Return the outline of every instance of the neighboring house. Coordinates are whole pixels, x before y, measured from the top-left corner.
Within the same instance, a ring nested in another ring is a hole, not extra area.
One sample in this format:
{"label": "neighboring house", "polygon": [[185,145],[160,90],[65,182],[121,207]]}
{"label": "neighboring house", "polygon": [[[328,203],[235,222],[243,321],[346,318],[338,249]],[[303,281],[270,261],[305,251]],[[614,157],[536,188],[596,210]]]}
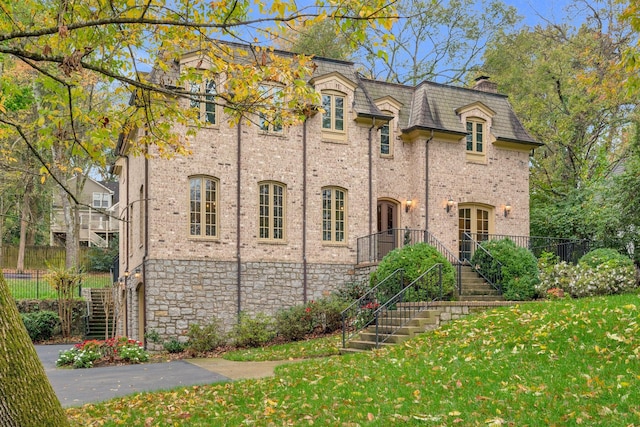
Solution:
{"label": "neighboring house", "polygon": [[[121,139],[115,169],[120,178],[121,212],[120,267],[126,306],[124,333],[142,341],[145,332],[154,331],[166,339],[180,336],[192,322],[204,324],[217,317],[229,328],[236,320],[239,312],[267,312],[319,298],[347,282],[366,277],[372,267],[370,262],[358,264],[358,239],[376,234],[382,240],[395,229],[427,230],[455,254],[465,250],[459,239],[462,232],[520,235],[529,234],[529,155],[539,144],[525,131],[505,96],[496,93],[496,85],[482,78],[473,90],[427,82],[412,87],[365,79],[356,73],[354,63],[316,58],[317,67],[309,84],[321,93],[323,110],[297,126],[285,128],[242,124],[240,129],[228,125],[221,107],[208,108],[183,101],[185,108],[200,108],[204,124],[192,141],[192,156],[169,159],[128,156],[130,140]],[[197,53],[185,55],[179,66],[206,66]],[[377,251],[388,251],[397,244],[393,240]]]}
{"label": "neighboring house", "polygon": [[[120,226],[117,217],[119,211],[118,202],[119,186],[117,182],[111,182],[97,181],[87,177],[83,190],[77,200],[82,204],[79,208],[80,228],[80,246],[87,246],[108,247],[111,240],[118,235]],[[54,198],[51,216],[50,239],[50,245],[55,246],[65,245],[67,231],[62,204],[60,197],[57,193]],[[75,178],[68,180],[68,188],[75,188]]]}

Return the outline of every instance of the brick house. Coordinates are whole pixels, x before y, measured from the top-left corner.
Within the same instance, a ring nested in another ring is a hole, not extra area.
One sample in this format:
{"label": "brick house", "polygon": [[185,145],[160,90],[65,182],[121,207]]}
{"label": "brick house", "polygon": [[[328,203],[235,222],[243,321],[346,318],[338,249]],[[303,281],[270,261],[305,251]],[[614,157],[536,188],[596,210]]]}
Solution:
{"label": "brick house", "polygon": [[[361,78],[351,62],[316,58],[317,67],[309,84],[322,95],[323,110],[299,125],[283,129],[267,124],[229,126],[220,107],[184,103],[186,108],[201,108],[203,125],[192,142],[193,155],[169,160],[128,156],[128,140],[121,140],[115,170],[119,174],[121,211],[120,272],[129,272],[123,279],[123,293],[126,298],[123,333],[140,340],[146,331],[156,331],[165,339],[179,336],[192,322],[208,323],[214,316],[230,328],[240,312],[270,312],[317,298],[343,283],[363,278],[371,271],[372,262],[358,262],[358,239],[388,230],[427,230],[451,251],[458,254],[460,231],[514,235],[529,235],[529,154],[539,144],[526,132],[507,100],[488,79],[480,79],[473,89],[424,82],[412,87]],[[195,62],[193,53],[179,63],[183,67]]]}

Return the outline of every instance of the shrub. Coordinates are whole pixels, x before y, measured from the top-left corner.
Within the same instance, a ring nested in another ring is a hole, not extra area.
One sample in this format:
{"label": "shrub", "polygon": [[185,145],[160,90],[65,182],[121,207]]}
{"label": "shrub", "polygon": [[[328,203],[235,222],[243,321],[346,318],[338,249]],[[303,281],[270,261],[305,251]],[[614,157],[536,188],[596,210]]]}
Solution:
{"label": "shrub", "polygon": [[185,350],[186,346],[186,344],[182,342],[175,338],[173,338],[168,341],[163,342],[163,347],[167,352],[172,353],[180,353]]}
{"label": "shrub", "polygon": [[274,338],[276,334],[275,330],[274,319],[268,316],[263,313],[259,313],[253,318],[245,313],[241,313],[238,323],[234,325],[231,334],[234,344],[240,347],[258,347],[268,342]]}
{"label": "shrub", "polygon": [[347,301],[352,302],[357,300],[363,296],[369,291],[370,287],[368,281],[361,281],[359,282],[352,282],[346,283],[335,291],[334,295],[338,298]]}
{"label": "shrub", "polygon": [[499,284],[502,285],[504,299],[515,301],[532,299],[536,294],[536,286],[539,281],[539,274],[536,257],[528,250],[518,246],[509,239],[485,241],[481,245],[486,251],[476,250],[470,262],[486,275],[493,277],[501,277]]}
{"label": "shrub", "polygon": [[342,328],[342,311],[346,309],[350,303],[350,302],[334,296],[333,297],[321,298],[312,304],[313,328],[315,332],[324,333],[330,333]]}
{"label": "shrub", "polygon": [[190,324],[187,332],[188,340],[187,347],[197,353],[202,353],[211,351],[225,344],[225,337],[222,331],[218,319],[213,319],[209,324],[202,326],[196,323]]}
{"label": "shrub", "polygon": [[23,322],[32,341],[37,342],[50,339],[54,334],[56,328],[60,326],[60,319],[57,313],[50,311],[37,311],[32,313],[22,314],[21,315]]}
{"label": "shrub", "polygon": [[[379,264],[377,270],[371,275],[371,286],[375,286],[398,269],[404,269],[402,284],[396,281],[385,282],[380,290],[380,302],[384,302],[402,289],[417,279],[430,268],[436,264],[442,264],[442,293],[444,298],[450,298],[453,294],[455,283],[455,271],[450,262],[432,246],[425,243],[418,243],[393,250],[384,257]],[[431,285],[427,285],[427,289],[422,289],[410,299],[405,298],[405,301],[418,301],[425,294],[439,297],[440,291]]]}
{"label": "shrub", "polygon": [[277,334],[288,341],[297,341],[302,339],[313,331],[312,309],[308,304],[296,306],[278,311],[275,317]]}
{"label": "shrub", "polygon": [[586,253],[579,261],[579,263],[595,269],[602,264],[606,264],[610,267],[623,267],[628,266],[633,267],[633,263],[632,259],[624,255],[613,249],[607,248],[599,248]]}
{"label": "shrub", "polygon": [[563,262],[557,263],[557,258],[547,255],[542,255],[539,262],[540,270],[540,283],[536,289],[540,295],[544,295],[549,289],[558,288],[575,298],[602,295],[618,294],[631,291],[637,286],[633,261],[613,250],[597,249],[584,255],[576,266]]}
{"label": "shrub", "polygon": [[118,253],[119,247],[118,238],[117,235],[109,241],[109,248],[92,247],[88,250],[86,262],[88,271],[97,272],[109,272],[113,265],[114,260]]}

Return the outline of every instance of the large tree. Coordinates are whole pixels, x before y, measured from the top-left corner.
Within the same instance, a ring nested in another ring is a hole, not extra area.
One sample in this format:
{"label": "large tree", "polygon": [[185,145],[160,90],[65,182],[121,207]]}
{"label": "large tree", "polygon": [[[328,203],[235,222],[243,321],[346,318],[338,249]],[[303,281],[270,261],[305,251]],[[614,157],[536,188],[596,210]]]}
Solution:
{"label": "large tree", "polygon": [[[67,186],[55,171],[72,169],[68,156],[55,156],[56,150],[84,154],[98,162],[105,162],[105,149],[114,145],[118,135],[144,129],[131,152],[146,155],[151,144],[161,157],[188,153],[190,132],[180,133],[175,130],[195,122],[194,110],[180,108],[175,98],[188,98],[194,101],[221,103],[234,122],[274,109],[260,88],[266,80],[281,83],[284,102],[277,105],[280,120],[285,124],[301,120],[311,107],[319,104],[318,95],[305,82],[314,69],[312,61],[303,55],[289,56],[276,55],[269,46],[274,41],[267,38],[260,42],[264,34],[277,34],[276,28],[292,22],[308,21],[312,24],[328,19],[336,22],[340,31],[357,35],[369,27],[391,27],[394,13],[385,0],[347,0],[339,2],[316,0],[316,4],[299,10],[294,0],[276,1],[223,0],[213,3],[202,0],[109,0],[54,1],[24,0],[19,2],[0,1],[0,63],[19,62],[28,66],[36,75],[38,115],[34,121],[8,110],[5,97],[0,97],[0,140],[17,138],[42,165],[43,176],[52,178],[61,187]],[[43,375],[29,376],[25,373],[39,364],[5,286],[0,282],[0,342],[1,382],[0,389],[0,419],[3,425],[60,425],[64,423],[54,394]],[[100,108],[84,109],[96,84],[108,85],[111,94],[120,100]],[[184,53],[199,51],[201,62],[208,62],[208,68],[195,66],[181,75],[172,75],[176,62]],[[192,93],[186,83],[202,82],[215,76],[224,76],[224,82],[214,94]],[[24,373],[27,382],[7,381],[9,370]],[[228,41],[249,42],[251,49],[234,45]],[[51,159],[44,158],[42,152],[54,153]],[[23,414],[34,413],[31,422]]]}
{"label": "large tree", "polygon": [[68,424],[66,417],[58,400],[55,395],[24,326],[3,275],[0,270],[0,412],[0,425],[7,427],[32,427],[49,426],[53,427],[64,426]]}
{"label": "large tree", "polygon": [[631,43],[632,33],[628,25],[616,19],[621,10],[619,4],[608,2],[585,2],[578,0],[574,4],[586,14],[582,25],[575,27],[565,24],[549,24],[532,28],[525,28],[514,34],[504,34],[487,50],[483,70],[498,83],[501,91],[509,95],[514,108],[534,137],[546,145],[536,150],[532,158],[531,193],[531,234],[590,238],[601,237],[596,235],[594,221],[607,219],[589,208],[600,203],[597,188],[607,178],[626,155],[631,127],[637,118],[636,110],[638,99],[625,89],[624,82],[631,75],[620,66],[622,53]]}

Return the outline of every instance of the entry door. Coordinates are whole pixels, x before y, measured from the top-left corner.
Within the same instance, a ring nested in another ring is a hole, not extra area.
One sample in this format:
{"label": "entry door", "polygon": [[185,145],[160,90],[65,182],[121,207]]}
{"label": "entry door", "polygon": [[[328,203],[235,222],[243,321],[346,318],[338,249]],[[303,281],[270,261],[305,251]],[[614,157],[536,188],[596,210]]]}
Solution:
{"label": "entry door", "polygon": [[479,242],[486,240],[490,233],[490,211],[488,208],[469,206],[471,207],[460,207],[459,212],[459,238],[460,260],[470,260],[473,255],[473,246],[472,241],[465,237],[465,233],[469,234],[472,240]]}
{"label": "entry door", "polygon": [[397,233],[398,229],[397,218],[397,204],[392,201],[378,201],[377,210],[378,248],[378,260],[382,259],[386,254],[397,247],[398,239]]}

